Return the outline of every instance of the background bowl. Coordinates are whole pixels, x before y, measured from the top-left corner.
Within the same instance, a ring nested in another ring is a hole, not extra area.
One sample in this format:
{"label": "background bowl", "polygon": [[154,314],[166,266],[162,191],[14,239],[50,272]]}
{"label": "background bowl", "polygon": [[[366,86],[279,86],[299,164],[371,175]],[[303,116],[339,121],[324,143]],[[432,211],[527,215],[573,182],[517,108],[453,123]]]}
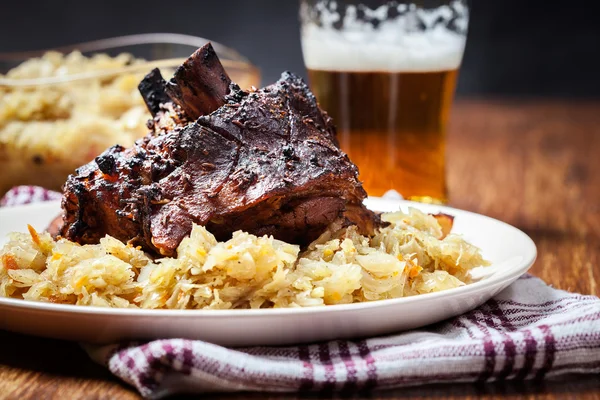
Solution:
{"label": "background bowl", "polygon": [[[165,33],[151,33],[110,38],[56,48],[24,52],[0,53],[0,74],[4,74],[28,59],[39,57],[49,51],[56,51],[64,54],[79,50],[83,55],[90,56],[97,53],[104,53],[115,56],[121,53],[128,53],[137,58],[146,59],[146,63],[128,67],[102,71],[91,74],[76,74],[50,78],[28,79],[11,79],[4,77],[0,77],[0,87],[14,88],[29,86],[49,85],[97,78],[98,76],[107,77],[124,73],[139,72],[146,74],[153,68],[173,68],[178,66],[197,49],[211,40],[189,35]],[[214,48],[231,79],[243,88],[248,88],[253,85],[257,87],[260,85],[260,71],[245,57],[235,50],[216,42],[211,41]]]}
{"label": "background bowl", "polygon": [[[59,191],[69,174],[114,144],[131,145],[135,139],[147,133],[144,123],[150,116],[137,92],[137,84],[152,68],[160,68],[165,79],[170,79],[175,68],[197,49],[207,43],[208,39],[186,35],[157,33],[125,36],[37,51],[0,54],[0,138],[0,196],[12,187],[18,185],[37,185]],[[109,63],[101,69],[83,71],[66,68],[51,73],[16,77],[3,75],[28,60],[41,57],[50,51],[66,54],[77,51],[87,58],[101,53],[114,57],[125,52],[137,59],[145,60],[113,66]],[[260,85],[260,72],[248,59],[234,50],[216,42],[211,42],[214,48],[231,79],[243,88]],[[100,90],[104,84],[125,85],[126,90],[108,92]],[[67,103],[57,112],[53,110],[59,102]],[[119,122],[114,126],[123,127],[123,133],[119,128],[111,129],[111,122]],[[90,104],[81,108],[81,98]],[[81,97],[87,93],[94,93],[92,98]],[[122,103],[133,104],[135,107],[124,107]]]}

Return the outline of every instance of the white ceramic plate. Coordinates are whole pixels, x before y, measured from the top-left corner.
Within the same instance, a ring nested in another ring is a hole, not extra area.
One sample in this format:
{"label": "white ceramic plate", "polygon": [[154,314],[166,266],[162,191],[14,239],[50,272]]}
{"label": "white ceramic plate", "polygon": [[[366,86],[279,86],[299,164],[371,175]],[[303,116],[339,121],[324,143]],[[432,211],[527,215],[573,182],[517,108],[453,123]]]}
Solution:
{"label": "white ceramic plate", "polygon": [[[482,249],[484,257],[492,262],[492,267],[474,269],[474,275],[480,280],[469,285],[445,291],[404,298],[361,303],[310,308],[244,310],[155,310],[121,309],[64,305],[0,298],[0,329],[41,336],[97,343],[108,343],[125,339],[190,338],[231,346],[254,345],[275,345],[317,341],[340,338],[365,337],[392,333],[428,325],[469,311],[500,292],[528,270],[536,258],[536,247],[528,236],[512,226],[485,216],[447,207],[371,197],[367,202],[369,208],[380,211],[392,211],[412,206],[427,212],[443,212],[456,216],[453,232],[463,234],[465,239]],[[59,202],[52,202],[19,207],[0,209],[0,244],[4,242],[9,231],[25,231],[27,223],[42,231],[59,212]]]}

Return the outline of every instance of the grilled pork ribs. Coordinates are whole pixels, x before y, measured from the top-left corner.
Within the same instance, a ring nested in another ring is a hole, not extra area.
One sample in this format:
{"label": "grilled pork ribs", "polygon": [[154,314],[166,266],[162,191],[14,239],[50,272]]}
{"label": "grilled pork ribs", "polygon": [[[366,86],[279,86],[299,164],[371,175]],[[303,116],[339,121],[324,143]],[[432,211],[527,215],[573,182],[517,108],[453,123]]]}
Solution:
{"label": "grilled pork ribs", "polygon": [[112,147],[69,177],[64,187],[62,236],[80,243],[96,243],[106,234],[162,255],[173,255],[182,239],[190,233],[193,223],[203,225],[220,240],[227,239],[237,229],[259,235],[267,234],[288,242],[306,245],[319,236],[331,223],[356,224],[363,233],[370,234],[381,223],[378,217],[362,205],[366,193],[357,178],[358,169],[339,148],[332,119],[318,107],[316,99],[302,79],[286,71],[275,84],[253,91],[244,91],[230,81],[211,45],[207,44],[194,53],[175,73],[167,83],[156,69],[141,82],[139,88],[154,119],[150,123],[152,131],[131,148]]}

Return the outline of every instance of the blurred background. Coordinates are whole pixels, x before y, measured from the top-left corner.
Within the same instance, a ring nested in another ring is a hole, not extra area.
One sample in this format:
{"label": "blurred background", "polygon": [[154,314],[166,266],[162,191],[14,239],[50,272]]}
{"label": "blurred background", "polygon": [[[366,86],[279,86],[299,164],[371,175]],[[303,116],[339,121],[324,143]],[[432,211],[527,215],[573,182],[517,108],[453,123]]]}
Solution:
{"label": "blurred background", "polygon": [[[43,1],[23,0],[4,4],[0,24],[0,52],[10,51],[33,50],[134,33],[165,32],[184,33],[213,39],[240,51],[262,70],[264,84],[275,81],[283,70],[290,70],[305,75],[301,52],[297,12],[298,2],[294,0],[214,0],[192,1],[123,0],[85,1],[65,0]],[[598,21],[600,2],[580,0],[567,1],[529,0],[506,0],[498,1],[472,0],[469,35],[458,87],[458,96],[492,96],[596,98],[600,96],[600,53],[597,48],[600,41],[600,25]]]}

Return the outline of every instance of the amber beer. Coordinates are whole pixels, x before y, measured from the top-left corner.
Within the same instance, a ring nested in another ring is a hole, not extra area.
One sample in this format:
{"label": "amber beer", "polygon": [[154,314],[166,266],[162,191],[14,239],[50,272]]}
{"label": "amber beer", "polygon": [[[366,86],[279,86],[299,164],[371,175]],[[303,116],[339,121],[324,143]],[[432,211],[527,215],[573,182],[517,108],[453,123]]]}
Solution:
{"label": "amber beer", "polygon": [[359,167],[360,177],[369,195],[380,196],[389,190],[394,189],[406,198],[430,202],[446,202],[445,161],[446,127],[457,78],[457,69],[416,72],[354,71],[319,70],[308,68],[310,84],[322,108],[332,116],[338,129],[338,135],[342,148]]}
{"label": "amber beer", "polygon": [[302,52],[311,87],[323,109],[332,116],[337,127],[341,146],[359,167],[360,177],[369,195],[380,196],[393,190],[410,199],[429,202],[445,202],[447,198],[445,175],[446,128],[458,73],[465,47],[469,13],[467,0],[441,0],[434,2],[419,2],[399,0],[301,0],[300,12]]}

